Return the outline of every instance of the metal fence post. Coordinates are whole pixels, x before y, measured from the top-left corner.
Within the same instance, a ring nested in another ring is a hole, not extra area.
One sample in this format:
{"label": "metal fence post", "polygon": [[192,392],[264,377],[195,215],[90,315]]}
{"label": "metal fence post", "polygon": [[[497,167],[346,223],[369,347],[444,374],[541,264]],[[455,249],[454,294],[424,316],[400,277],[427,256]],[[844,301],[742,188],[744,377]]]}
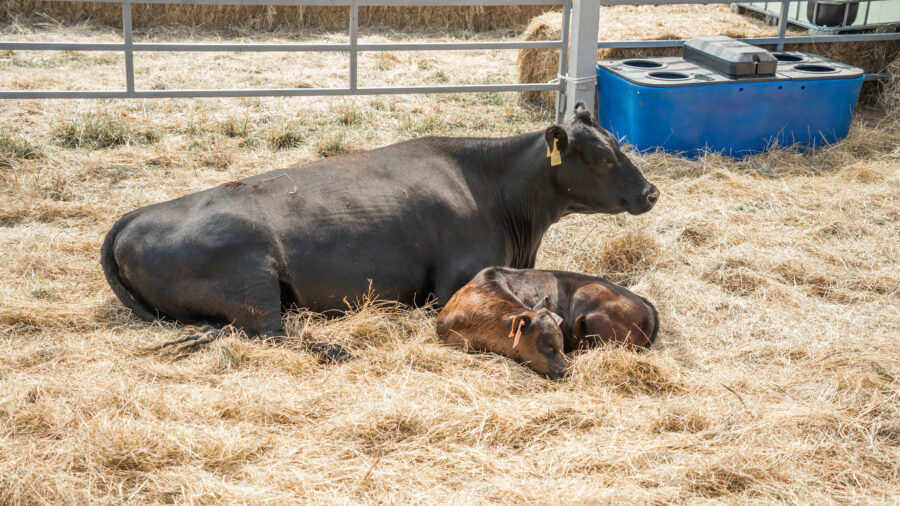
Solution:
{"label": "metal fence post", "polygon": [[133,56],[132,10],[130,0],[124,0],[122,3],[123,27],[123,33],[126,79],[126,92],[132,94],[135,90]]}
{"label": "metal fence post", "polygon": [[349,66],[350,75],[349,82],[349,89],[356,90],[358,86],[358,70],[357,66],[358,48],[358,2],[353,0],[350,7],[349,16],[349,38],[350,50],[349,55],[350,59]]}
{"label": "metal fence post", "polygon": [[599,12],[602,0],[574,0],[572,11],[572,22],[566,79],[566,88],[565,119],[570,120],[574,115],[575,103],[582,102],[593,112],[596,108],[595,98],[597,53],[599,30]]}
{"label": "metal fence post", "polygon": [[558,76],[561,82],[559,82],[559,88],[556,93],[556,116],[555,121],[558,125],[563,122],[564,118],[566,103],[566,83],[562,76],[566,74],[568,56],[570,23],[571,17],[571,0],[565,0],[562,11],[561,30],[561,37],[560,35],[561,46],[559,55]]}
{"label": "metal fence post", "polygon": [[[788,0],[783,0],[779,20],[778,39],[780,40],[776,46],[776,51],[783,51],[785,44],[785,37],[788,20],[788,15],[790,3]],[[848,6],[846,10],[850,10]]]}

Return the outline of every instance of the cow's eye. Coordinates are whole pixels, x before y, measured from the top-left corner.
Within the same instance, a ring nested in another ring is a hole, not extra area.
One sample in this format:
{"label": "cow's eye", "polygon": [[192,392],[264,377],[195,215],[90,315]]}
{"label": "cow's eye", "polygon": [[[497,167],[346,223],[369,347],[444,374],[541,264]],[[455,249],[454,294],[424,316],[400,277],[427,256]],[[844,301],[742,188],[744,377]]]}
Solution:
{"label": "cow's eye", "polygon": [[615,161],[609,160],[605,162],[607,168],[612,169],[615,165]]}

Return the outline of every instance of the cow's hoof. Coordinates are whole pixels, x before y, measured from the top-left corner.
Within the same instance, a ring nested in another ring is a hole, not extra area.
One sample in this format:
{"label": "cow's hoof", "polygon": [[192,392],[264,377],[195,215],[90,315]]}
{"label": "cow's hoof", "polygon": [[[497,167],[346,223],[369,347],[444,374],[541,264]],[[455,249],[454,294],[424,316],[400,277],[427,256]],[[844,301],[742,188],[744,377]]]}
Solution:
{"label": "cow's hoof", "polygon": [[324,343],[303,343],[306,350],[316,355],[319,363],[343,363],[353,359],[352,355],[340,345]]}

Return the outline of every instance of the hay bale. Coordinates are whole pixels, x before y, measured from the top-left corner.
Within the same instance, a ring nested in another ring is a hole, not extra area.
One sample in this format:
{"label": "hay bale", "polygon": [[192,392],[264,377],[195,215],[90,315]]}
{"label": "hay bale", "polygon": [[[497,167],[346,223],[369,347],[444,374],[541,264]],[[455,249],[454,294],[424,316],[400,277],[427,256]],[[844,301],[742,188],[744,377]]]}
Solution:
{"label": "hay bale", "polygon": [[[768,26],[762,20],[734,13],[726,5],[671,5],[645,6],[607,6],[601,8],[598,40],[662,40],[685,39],[704,35],[719,34],[737,38],[777,36],[777,27]],[[788,44],[786,50],[810,52],[863,68],[867,72],[881,72],[900,52],[900,41],[886,42],[867,42]],[[518,62],[518,79],[520,83],[533,82],[546,82],[556,78],[558,70],[558,50],[520,50]],[[558,13],[544,13],[531,21],[523,34],[523,40],[559,40],[561,32],[561,20]],[[682,48],[644,48],[640,49],[598,49],[597,59],[681,55]],[[553,106],[554,96],[553,92],[533,92],[525,94],[525,99],[546,106]],[[774,51],[774,45],[761,46]]]}
{"label": "hay bale", "polygon": [[[345,29],[348,25],[348,7],[284,7],[262,6],[133,4],[133,26],[144,28],[178,24],[202,26],[209,28],[239,27],[256,30],[269,30],[284,26],[293,27],[312,27],[326,29]],[[359,22],[361,26],[387,26],[398,29],[426,26],[444,27],[451,29],[482,31],[521,26],[534,17],[552,8],[551,6],[476,6],[472,7],[360,7]],[[121,9],[118,4],[85,2],[81,3],[22,0],[8,0],[5,6],[0,8],[0,16],[15,13],[32,15],[41,14],[62,21],[92,20],[99,23],[114,26],[121,26]]]}
{"label": "hay bale", "polygon": [[892,61],[892,63],[884,70],[892,75],[890,79],[884,85],[884,91],[881,97],[881,102],[887,111],[894,112],[900,114],[900,55]]}
{"label": "hay bale", "polygon": [[891,78],[884,83],[880,83],[881,87],[879,95],[879,104],[885,112],[885,120],[882,126],[889,131],[896,132],[900,131],[900,56],[898,56],[885,68],[885,72],[891,73]]}
{"label": "hay bale", "polygon": [[[518,79],[520,83],[535,83],[546,82],[556,78],[558,72],[559,50],[551,49],[523,49],[519,51],[517,59]],[[533,18],[523,34],[523,40],[528,41],[559,40],[561,36],[561,16],[559,12],[549,12]],[[523,96],[526,101],[552,107],[555,96],[554,92],[536,92],[524,92]]]}

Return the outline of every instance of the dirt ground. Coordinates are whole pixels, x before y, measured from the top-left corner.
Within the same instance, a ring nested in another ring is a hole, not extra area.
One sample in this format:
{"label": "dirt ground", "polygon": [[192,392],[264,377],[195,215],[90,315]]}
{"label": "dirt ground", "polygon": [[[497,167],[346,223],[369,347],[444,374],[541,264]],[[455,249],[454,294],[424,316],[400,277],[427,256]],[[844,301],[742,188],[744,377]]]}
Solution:
{"label": "dirt ground", "polygon": [[[692,160],[661,154],[635,155],[636,162],[663,193],[657,208],[645,216],[570,216],[551,228],[544,240],[537,266],[605,275],[655,302],[663,321],[657,347],[644,354],[601,348],[575,358],[568,378],[551,382],[502,357],[458,351],[439,344],[433,329],[435,311],[364,301],[344,318],[328,321],[303,311],[286,316],[293,341],[278,347],[227,337],[181,361],[142,352],[145,347],[170,339],[184,330],[138,321],[114,298],[99,269],[99,244],[117,217],[132,209],[271,169],[424,135],[503,136],[547,127],[553,114],[523,105],[515,94],[486,94],[340,98],[89,101],[0,101],[0,453],[0,503],[455,503],[896,503],[900,498],[900,240],[900,111],[860,110],[847,141],[809,153],[780,150],[738,161],[714,155]],[[346,54],[138,54],[138,87],[342,86],[346,77]],[[446,53],[389,53],[360,56],[362,84],[515,82],[515,50]],[[0,88],[96,88],[125,86],[120,56],[113,54],[0,52]],[[0,40],[118,40],[114,29],[19,18],[0,26]],[[295,345],[301,339],[342,343],[358,357],[344,365],[321,365]],[[225,33],[156,28],[138,40],[220,40]],[[342,34],[277,31],[265,40],[342,40]],[[363,30],[362,40],[443,39],[438,33],[405,34]],[[476,37],[510,41],[515,33],[488,32]]]}

